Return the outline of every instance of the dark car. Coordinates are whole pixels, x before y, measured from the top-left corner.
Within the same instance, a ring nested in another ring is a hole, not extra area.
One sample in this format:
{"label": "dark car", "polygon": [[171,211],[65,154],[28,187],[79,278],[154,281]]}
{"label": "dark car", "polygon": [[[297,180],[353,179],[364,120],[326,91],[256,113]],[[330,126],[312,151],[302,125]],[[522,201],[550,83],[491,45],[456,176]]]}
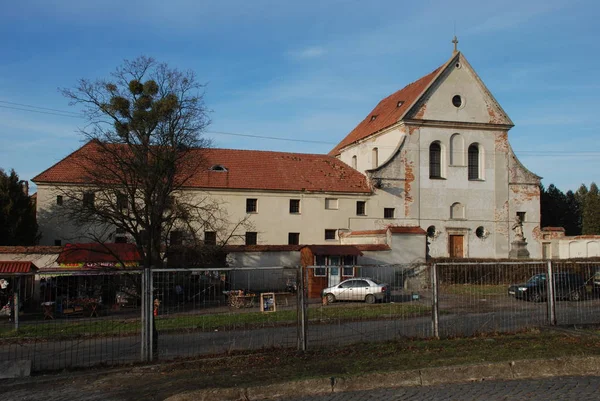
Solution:
{"label": "dark car", "polygon": [[[554,273],[554,287],[555,299],[565,299],[573,301],[578,301],[583,299],[586,294],[586,282],[580,275],[572,273]],[[508,294],[520,299],[536,302],[547,300],[547,275],[544,273],[533,275],[526,283],[511,285],[508,290]]]}

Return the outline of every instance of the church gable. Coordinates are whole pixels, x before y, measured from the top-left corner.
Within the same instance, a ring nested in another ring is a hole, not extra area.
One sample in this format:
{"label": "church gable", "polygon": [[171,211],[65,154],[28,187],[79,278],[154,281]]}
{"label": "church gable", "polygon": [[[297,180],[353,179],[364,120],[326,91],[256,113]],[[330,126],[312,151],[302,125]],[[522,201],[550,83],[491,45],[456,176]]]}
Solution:
{"label": "church gable", "polygon": [[403,120],[417,120],[440,121],[503,125],[512,126],[512,122],[461,53],[457,53],[455,57],[449,62],[444,70],[431,85],[426,92],[405,116]]}

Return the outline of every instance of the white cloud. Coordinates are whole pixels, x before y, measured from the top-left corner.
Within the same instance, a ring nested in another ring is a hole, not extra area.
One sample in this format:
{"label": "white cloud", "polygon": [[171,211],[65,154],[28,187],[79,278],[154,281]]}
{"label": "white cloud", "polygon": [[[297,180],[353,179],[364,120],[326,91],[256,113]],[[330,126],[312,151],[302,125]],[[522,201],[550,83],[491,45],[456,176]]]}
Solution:
{"label": "white cloud", "polygon": [[288,51],[288,56],[294,59],[301,60],[319,58],[327,53],[326,49],[320,46],[314,46],[298,50]]}

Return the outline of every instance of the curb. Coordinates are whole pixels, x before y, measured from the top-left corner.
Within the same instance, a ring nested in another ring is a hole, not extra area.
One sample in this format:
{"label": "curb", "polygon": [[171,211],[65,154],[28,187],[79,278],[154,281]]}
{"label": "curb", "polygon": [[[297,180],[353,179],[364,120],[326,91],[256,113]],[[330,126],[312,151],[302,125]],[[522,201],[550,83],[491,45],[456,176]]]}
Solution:
{"label": "curb", "polygon": [[565,357],[541,360],[523,360],[484,364],[463,365],[447,367],[426,368],[414,370],[367,374],[358,376],[309,379],[256,387],[234,388],[215,388],[186,392],[169,397],[164,401],[235,401],[244,400],[249,401],[287,399],[292,397],[313,396],[352,391],[369,390],[384,388],[424,386],[491,380],[509,380],[532,379],[560,376],[579,376],[600,375],[600,356],[588,357]]}

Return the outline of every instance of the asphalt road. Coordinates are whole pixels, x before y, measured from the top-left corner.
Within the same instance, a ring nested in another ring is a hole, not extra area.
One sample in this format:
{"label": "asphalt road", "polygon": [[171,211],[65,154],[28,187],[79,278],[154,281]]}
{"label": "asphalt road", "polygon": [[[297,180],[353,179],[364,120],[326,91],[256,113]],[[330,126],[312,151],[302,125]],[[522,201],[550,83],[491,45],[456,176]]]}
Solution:
{"label": "asphalt road", "polygon": [[450,384],[426,387],[411,387],[339,393],[323,396],[292,398],[285,401],[390,401],[413,400],[433,401],[470,400],[492,401],[499,400],[505,401],[530,400],[546,401],[551,400],[575,400],[580,401],[600,399],[600,377],[587,376],[585,377],[556,377],[552,378],[508,381],[490,381],[461,384]]}

